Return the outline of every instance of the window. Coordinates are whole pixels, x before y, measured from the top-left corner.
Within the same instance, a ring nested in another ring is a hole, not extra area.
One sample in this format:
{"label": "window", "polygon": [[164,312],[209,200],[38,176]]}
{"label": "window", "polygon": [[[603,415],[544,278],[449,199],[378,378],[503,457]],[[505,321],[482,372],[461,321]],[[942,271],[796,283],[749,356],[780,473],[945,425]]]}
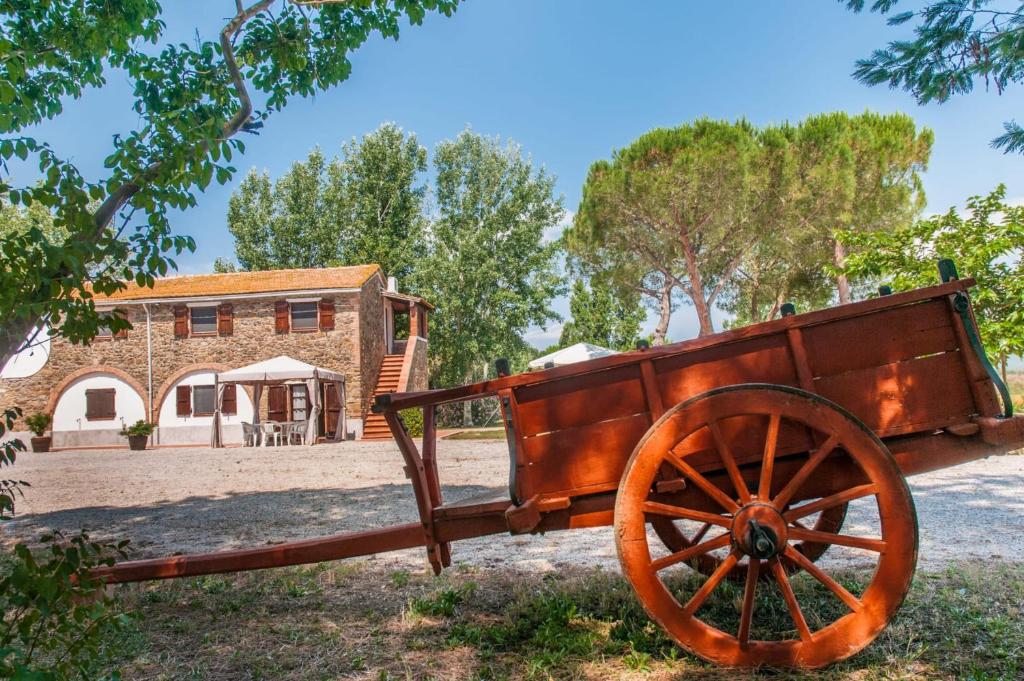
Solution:
{"label": "window", "polygon": [[198,416],[205,416],[212,415],[215,410],[215,390],[213,385],[207,385],[201,386],[197,385],[192,387],[193,407],[193,415]]}
{"label": "window", "polygon": [[291,406],[292,420],[297,421],[305,420],[307,417],[307,390],[305,385],[294,384],[290,386],[291,396]]}
{"label": "window", "polygon": [[94,420],[112,420],[116,417],[115,402],[115,398],[116,390],[112,388],[107,389],[88,389],[85,391],[86,399],[86,419],[91,421]]}
{"label": "window", "polygon": [[316,330],[318,327],[318,304],[315,302],[294,302],[290,304],[291,318],[291,328],[294,330]]}
{"label": "window", "polygon": [[190,308],[191,323],[191,332],[193,335],[216,334],[218,330],[217,306],[210,306],[208,307],[194,307]]}

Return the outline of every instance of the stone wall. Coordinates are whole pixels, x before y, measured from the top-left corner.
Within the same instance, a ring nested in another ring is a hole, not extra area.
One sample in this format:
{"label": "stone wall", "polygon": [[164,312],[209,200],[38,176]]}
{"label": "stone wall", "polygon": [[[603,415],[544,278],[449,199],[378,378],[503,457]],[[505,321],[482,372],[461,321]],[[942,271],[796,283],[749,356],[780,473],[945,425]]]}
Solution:
{"label": "stone wall", "polygon": [[[149,404],[147,366],[146,318],[142,305],[124,305],[133,328],[125,339],[96,340],[89,346],[75,346],[60,338],[53,338],[49,359],[45,367],[30,378],[0,379],[0,406],[21,406],[26,415],[36,412],[52,412],[60,392],[73,374],[113,367],[132,378],[151,414],[157,414],[162,400],[169,394],[176,378],[191,369],[215,365],[233,368],[282,355],[344,373],[347,379],[346,409],[350,418],[363,418],[367,405],[364,396],[372,393],[380,363],[383,345],[383,316],[379,277],[372,277],[364,289],[367,295],[349,293],[335,295],[335,327],[333,331],[278,334],[274,330],[274,298],[233,301],[233,335],[174,339],[173,304],[150,304],[153,366],[152,388],[154,404]],[[363,389],[364,380],[372,378],[368,391]],[[368,322],[360,328],[361,316]]]}
{"label": "stone wall", "polygon": [[410,340],[414,343],[413,354],[410,362],[409,375],[405,389],[406,391],[413,392],[427,390],[429,386],[429,374],[427,361],[428,357],[427,352],[428,344],[426,339],[417,336]]}
{"label": "stone wall", "polygon": [[365,418],[371,406],[381,367],[386,351],[384,298],[382,293],[383,285],[380,277],[371,277],[363,286],[360,298],[361,305],[359,313],[361,340],[359,354],[359,366],[360,376],[358,392],[350,391],[348,398],[349,402],[355,401],[359,406],[353,414],[359,413],[360,418]]}

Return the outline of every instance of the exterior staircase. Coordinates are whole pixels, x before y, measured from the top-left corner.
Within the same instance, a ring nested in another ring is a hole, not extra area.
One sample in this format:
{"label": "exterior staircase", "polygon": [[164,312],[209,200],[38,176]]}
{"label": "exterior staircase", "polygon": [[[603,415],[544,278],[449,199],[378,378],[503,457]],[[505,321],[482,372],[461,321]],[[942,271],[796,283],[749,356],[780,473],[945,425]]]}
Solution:
{"label": "exterior staircase", "polygon": [[[385,393],[393,392],[398,389],[404,357],[401,353],[384,356],[374,396]],[[382,415],[371,412],[364,421],[362,440],[384,440],[392,438],[391,431]]]}

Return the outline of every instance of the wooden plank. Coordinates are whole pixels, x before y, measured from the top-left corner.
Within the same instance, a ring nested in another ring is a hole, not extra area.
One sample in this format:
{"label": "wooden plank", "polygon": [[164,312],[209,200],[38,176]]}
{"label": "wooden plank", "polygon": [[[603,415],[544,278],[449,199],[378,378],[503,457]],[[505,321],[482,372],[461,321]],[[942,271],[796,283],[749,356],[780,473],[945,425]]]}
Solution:
{"label": "wooden plank", "polygon": [[803,330],[798,328],[792,328],[787,330],[787,337],[794,366],[800,387],[805,390],[810,391],[814,390],[813,378],[814,378],[803,337]]}
{"label": "wooden plank", "polygon": [[642,383],[646,404],[652,423],[661,417],[665,410],[662,398],[660,386],[652,362],[648,360],[644,360],[640,364]]}
{"label": "wooden plank", "polygon": [[968,421],[974,411],[974,403],[960,353],[950,352],[942,354],[815,379],[816,392],[848,409],[880,436],[919,432]]}
{"label": "wooden plank", "polygon": [[665,358],[654,362],[663,399],[666,405],[673,406],[710,389],[741,383],[762,382],[784,385],[796,385],[797,381],[789,354],[788,345],[785,334],[779,333],[774,335],[749,340],[744,343],[709,348],[699,352]]}
{"label": "wooden plank", "polygon": [[954,331],[947,302],[943,299],[937,299],[889,310],[883,310],[868,316],[837,320],[804,329],[802,333],[812,373],[817,377],[834,375],[849,371],[884,365],[956,349],[958,345]]}
{"label": "wooden plank", "polygon": [[407,524],[380,529],[349,533],[256,548],[123,562],[110,567],[97,568],[91,574],[110,583],[121,583],[270,568],[327,561],[350,557],[361,556],[424,545],[424,535],[420,524]]}
{"label": "wooden plank", "polygon": [[572,429],[562,430],[526,438],[522,442],[527,468],[524,476],[528,478],[531,494],[548,494],[556,492],[574,492],[580,489],[604,485],[617,486],[626,462],[638,442],[650,427],[649,417],[646,412]]}
{"label": "wooden plank", "polygon": [[518,408],[517,430],[524,437],[542,433],[583,426],[600,421],[626,416],[645,411],[646,405],[638,366],[625,366],[606,371],[591,373],[572,379],[565,379],[522,388],[515,391]]}

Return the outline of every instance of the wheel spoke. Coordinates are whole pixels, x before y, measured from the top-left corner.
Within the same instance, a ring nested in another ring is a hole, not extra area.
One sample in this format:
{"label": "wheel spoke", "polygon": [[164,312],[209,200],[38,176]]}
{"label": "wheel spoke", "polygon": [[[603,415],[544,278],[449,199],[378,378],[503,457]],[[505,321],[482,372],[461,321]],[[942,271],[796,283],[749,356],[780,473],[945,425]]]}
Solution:
{"label": "wheel spoke", "polygon": [[741,503],[745,504],[750,502],[751,496],[745,481],[740,472],[735,459],[722,433],[717,421],[710,421],[707,426],[712,435],[717,450],[735,489]]}
{"label": "wheel spoke", "polygon": [[839,444],[839,437],[833,434],[812,454],[804,464],[790,480],[783,489],[772,501],[776,508],[780,509],[784,507],[818,466]]}
{"label": "wheel spoke", "polygon": [[669,451],[665,455],[666,459],[706,494],[726,510],[731,513],[735,513],[739,508],[736,502],[680,457],[673,452]]}
{"label": "wheel spoke", "polygon": [[824,585],[849,607],[854,612],[858,612],[863,606],[861,601],[800,552],[791,547],[787,547],[784,554]]}
{"label": "wheel spoke", "polygon": [[857,537],[794,527],[790,527],[789,532],[790,538],[824,544],[838,545],[868,550],[881,553],[885,550],[886,544],[885,540]]}
{"label": "wheel spoke", "polygon": [[875,484],[864,484],[843,491],[804,505],[785,511],[782,515],[788,523],[796,520],[833,507],[864,497],[877,494],[878,490]]}
{"label": "wheel spoke", "polygon": [[690,544],[696,544],[702,540],[712,526],[710,523],[704,523],[701,527],[689,541]]}
{"label": "wheel spoke", "polygon": [[644,503],[643,508],[644,512],[657,515],[696,521],[728,528],[731,527],[731,519],[723,516],[657,502],[648,501]]}
{"label": "wheel spoke", "polygon": [[719,548],[729,545],[731,541],[731,535],[727,533],[715,538],[661,558],[651,562],[652,569],[656,572]]}
{"label": "wheel spoke", "polygon": [[790,611],[792,618],[802,640],[806,642],[811,640],[812,635],[797,601],[785,570],[777,558],[769,561],[770,567],[782,593],[784,599]]}
{"label": "wheel spoke", "polygon": [[741,647],[745,648],[748,644],[750,628],[755,602],[756,588],[759,576],[760,560],[751,556],[748,563],[743,601],[742,605],[740,622],[737,637]]}
{"label": "wheel spoke", "polygon": [[770,417],[763,457],[761,475],[759,483],[758,495],[760,499],[766,500],[770,498],[771,485],[781,417],[780,413],[772,413]]}
{"label": "wheel spoke", "polygon": [[691,617],[701,606],[707,598],[738,562],[739,554],[738,550],[733,550],[729,555],[707,579],[701,587],[687,603],[683,608],[682,613],[682,617]]}

